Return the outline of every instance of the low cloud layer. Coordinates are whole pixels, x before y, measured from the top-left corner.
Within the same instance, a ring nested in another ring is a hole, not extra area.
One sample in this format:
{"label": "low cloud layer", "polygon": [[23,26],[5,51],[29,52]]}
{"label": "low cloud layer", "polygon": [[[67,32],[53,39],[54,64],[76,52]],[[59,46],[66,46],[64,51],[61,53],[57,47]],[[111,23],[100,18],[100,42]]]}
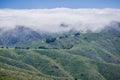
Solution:
{"label": "low cloud layer", "polygon": [[20,9],[22,10],[14,9],[0,9],[0,28],[9,29],[16,27],[17,25],[21,25],[27,27],[29,27],[35,30],[42,31],[51,32],[55,32],[68,31],[72,29],[72,30],[85,31],[89,30],[92,31],[99,31],[108,25],[112,22],[115,21],[120,22],[120,9],[108,9],[110,8],[102,9],[78,9],[60,8],[56,8],[54,9]]}

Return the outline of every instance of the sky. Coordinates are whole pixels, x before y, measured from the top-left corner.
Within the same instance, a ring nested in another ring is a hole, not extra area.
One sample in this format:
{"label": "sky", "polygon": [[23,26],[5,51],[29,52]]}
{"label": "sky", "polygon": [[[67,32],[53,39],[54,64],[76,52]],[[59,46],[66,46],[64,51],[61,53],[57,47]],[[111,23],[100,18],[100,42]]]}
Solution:
{"label": "sky", "polygon": [[20,9],[36,9],[36,8],[38,9],[43,8],[41,9],[46,8],[59,8],[63,7],[68,8],[120,8],[120,0],[0,0],[0,8],[5,8]]}

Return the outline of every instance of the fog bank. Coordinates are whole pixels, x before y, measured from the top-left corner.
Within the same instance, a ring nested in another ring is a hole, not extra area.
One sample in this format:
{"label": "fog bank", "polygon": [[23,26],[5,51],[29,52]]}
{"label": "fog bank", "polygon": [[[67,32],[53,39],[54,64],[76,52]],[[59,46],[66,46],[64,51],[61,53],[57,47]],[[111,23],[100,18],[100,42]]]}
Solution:
{"label": "fog bank", "polygon": [[86,9],[82,8],[78,9],[62,8],[56,8],[52,9],[0,9],[0,28],[9,29],[16,27],[18,25],[20,25],[31,28],[38,31],[55,32],[68,31],[72,29],[72,30],[83,31],[87,31],[89,30],[95,32],[95,31],[99,31],[106,27],[112,22],[120,22],[120,9],[113,9],[109,8],[103,9]]}

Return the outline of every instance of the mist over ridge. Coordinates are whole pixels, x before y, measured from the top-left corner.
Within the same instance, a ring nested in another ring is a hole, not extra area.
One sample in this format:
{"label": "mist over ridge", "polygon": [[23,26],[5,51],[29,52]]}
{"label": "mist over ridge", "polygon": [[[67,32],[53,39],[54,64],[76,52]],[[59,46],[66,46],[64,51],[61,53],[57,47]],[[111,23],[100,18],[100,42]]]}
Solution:
{"label": "mist over ridge", "polygon": [[10,29],[14,28],[19,25],[23,25],[22,26],[28,27],[36,31],[54,32],[62,32],[71,30],[84,31],[89,31],[96,32],[101,30],[109,26],[110,25],[115,22],[120,22],[120,9],[107,8],[103,9],[87,8],[74,9],[68,8],[56,8],[52,9],[0,9],[0,28],[3,29]]}

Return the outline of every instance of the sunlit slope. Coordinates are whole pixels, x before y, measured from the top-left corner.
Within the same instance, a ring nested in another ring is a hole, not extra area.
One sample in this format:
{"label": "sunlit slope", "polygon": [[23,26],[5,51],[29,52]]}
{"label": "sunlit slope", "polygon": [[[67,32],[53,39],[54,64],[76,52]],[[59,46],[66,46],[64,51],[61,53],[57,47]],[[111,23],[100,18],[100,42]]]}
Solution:
{"label": "sunlit slope", "polygon": [[100,32],[95,33],[89,32],[75,32],[67,34],[59,34],[58,36],[54,35],[52,37],[48,37],[43,39],[38,39],[35,41],[30,38],[31,43],[27,44],[15,45],[13,45],[18,47],[16,49],[16,47],[9,48],[5,47],[0,48],[0,79],[3,80],[17,80],[15,79],[28,80],[30,79],[35,80],[119,80],[120,78],[120,30],[108,29]]}
{"label": "sunlit slope", "polygon": [[[50,79],[53,80],[51,79],[55,79],[57,78],[58,80],[62,78],[62,80],[66,79],[67,78],[72,78],[64,69],[59,66],[60,65],[55,62],[55,61],[48,57],[43,55],[41,55],[32,51],[26,50],[19,50],[9,49],[10,50],[3,49],[5,50],[0,50],[0,58],[1,75],[6,75],[2,77],[5,77],[10,76],[14,78],[12,79],[17,79],[16,75],[17,76],[18,76],[18,80],[20,76],[20,80],[23,77],[23,79],[29,79],[29,76],[31,76],[30,78],[36,79],[37,77],[39,80],[40,76],[44,78],[43,79],[43,80],[47,80],[48,79],[44,79],[45,77]],[[9,71],[10,69],[10,72],[8,75],[7,71]],[[15,75],[12,75],[11,73],[15,73]],[[25,75],[23,76],[22,75],[23,73]],[[21,75],[19,75],[20,74],[21,72]],[[5,71],[2,71],[3,70]],[[32,76],[33,75],[35,76]]]}
{"label": "sunlit slope", "polygon": [[[15,79],[23,79],[23,80],[31,78],[34,80],[35,79],[41,80],[43,77],[43,80],[47,80],[47,78],[49,78],[48,80],[53,79],[62,80],[67,79],[69,80],[76,79],[87,80],[85,79],[92,80],[119,80],[120,76],[120,68],[119,57],[114,55],[114,60],[110,61],[109,60],[109,59],[106,55],[106,59],[104,59],[105,57],[99,55],[99,53],[95,54],[94,52],[93,56],[94,55],[97,57],[95,58],[80,54],[83,52],[79,52],[79,54],[74,52],[75,54],[71,53],[73,52],[73,50],[67,51],[69,50],[59,49],[61,50],[53,49],[35,49],[25,50],[7,49],[1,49],[0,52],[0,64],[1,78],[5,78],[5,79],[9,78],[14,80]],[[106,53],[101,53],[101,55],[108,54]],[[98,57],[100,59],[95,59]],[[93,53],[90,53],[88,54],[92,54]],[[11,74],[15,73],[14,74],[14,75]]]}

